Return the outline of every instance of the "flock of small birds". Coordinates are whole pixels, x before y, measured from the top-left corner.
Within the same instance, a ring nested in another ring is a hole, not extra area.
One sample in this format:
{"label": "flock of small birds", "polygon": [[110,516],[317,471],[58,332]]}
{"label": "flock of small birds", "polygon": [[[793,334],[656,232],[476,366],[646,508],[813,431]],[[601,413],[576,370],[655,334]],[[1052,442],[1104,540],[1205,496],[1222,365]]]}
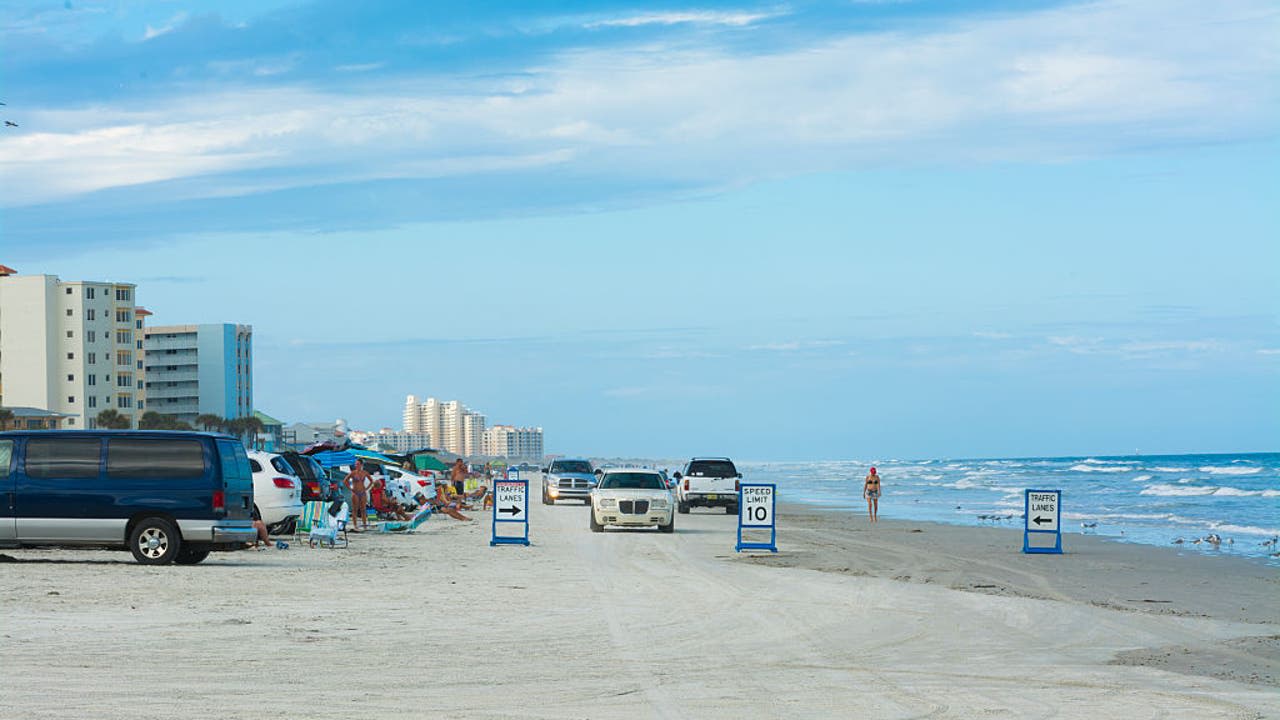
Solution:
{"label": "flock of small birds", "polygon": [[979,521],[1002,521],[1014,519],[1014,514],[980,514],[976,516]]}
{"label": "flock of small birds", "polygon": [[[1189,544],[1198,545],[1204,543],[1216,548],[1223,544],[1234,545],[1234,539],[1229,537],[1224,540],[1218,533],[1211,533],[1204,537],[1196,537],[1189,541],[1181,537],[1174,539],[1171,543],[1176,545]],[[1023,517],[1022,514],[979,514],[975,517],[980,521],[988,521],[995,522],[1011,520],[1016,517]],[[1274,550],[1280,550],[1280,536],[1276,536],[1262,542],[1258,546]],[[1097,521],[1080,523],[1081,528],[1086,531],[1095,529],[1099,526]],[[1270,557],[1280,558],[1280,551],[1270,553]],[[1119,534],[1124,535],[1125,531],[1120,529]],[[956,509],[961,509],[961,506],[956,506]]]}

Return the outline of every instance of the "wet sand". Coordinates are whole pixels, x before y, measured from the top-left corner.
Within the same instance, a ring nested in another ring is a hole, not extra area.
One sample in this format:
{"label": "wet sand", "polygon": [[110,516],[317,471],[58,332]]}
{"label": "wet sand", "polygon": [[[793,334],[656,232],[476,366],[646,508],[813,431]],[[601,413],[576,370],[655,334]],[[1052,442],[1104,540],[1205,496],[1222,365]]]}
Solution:
{"label": "wet sand", "polygon": [[533,547],[488,547],[489,523],[433,518],[414,536],[356,534],[349,550],[314,550],[295,544],[288,550],[214,555],[200,567],[140,567],[124,552],[6,549],[0,567],[1,718],[231,718],[293,717],[667,718],[817,717],[1212,718],[1280,717],[1276,649],[1280,625],[1280,571],[1259,563],[1069,536],[1064,556],[1022,556],[1017,531],[884,521],[874,527],[858,516],[781,507],[778,555],[734,553],[734,517],[704,511],[678,516],[675,535],[644,531],[588,532],[585,506],[531,507]]}

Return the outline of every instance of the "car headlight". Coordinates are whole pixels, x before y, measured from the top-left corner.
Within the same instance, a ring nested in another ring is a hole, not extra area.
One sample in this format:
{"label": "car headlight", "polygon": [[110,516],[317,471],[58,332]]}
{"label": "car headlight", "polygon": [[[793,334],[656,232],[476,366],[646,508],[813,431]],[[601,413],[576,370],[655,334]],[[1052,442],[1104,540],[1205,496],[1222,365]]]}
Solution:
{"label": "car headlight", "polygon": [[651,501],[651,507],[655,509],[668,509],[670,506],[670,501],[664,497],[659,499],[655,499]]}
{"label": "car headlight", "polygon": [[612,508],[617,506],[617,500],[613,498],[599,498],[597,502],[600,508]]}

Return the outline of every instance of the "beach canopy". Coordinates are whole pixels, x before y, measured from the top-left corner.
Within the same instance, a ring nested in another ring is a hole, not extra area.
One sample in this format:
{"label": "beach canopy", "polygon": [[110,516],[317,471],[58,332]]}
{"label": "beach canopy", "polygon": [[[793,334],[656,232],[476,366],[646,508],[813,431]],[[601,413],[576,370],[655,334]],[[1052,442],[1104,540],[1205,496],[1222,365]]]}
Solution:
{"label": "beach canopy", "polygon": [[323,467],[328,468],[346,465],[347,466],[354,465],[357,457],[349,451],[328,451],[311,454],[311,457],[317,461]]}
{"label": "beach canopy", "polygon": [[371,461],[383,464],[398,465],[397,461],[383,454],[362,448],[352,447],[345,450],[356,457],[367,462]]}
{"label": "beach canopy", "polygon": [[426,470],[440,472],[446,472],[449,468],[448,464],[431,455],[425,454],[413,455],[413,461],[415,469],[420,470]]}

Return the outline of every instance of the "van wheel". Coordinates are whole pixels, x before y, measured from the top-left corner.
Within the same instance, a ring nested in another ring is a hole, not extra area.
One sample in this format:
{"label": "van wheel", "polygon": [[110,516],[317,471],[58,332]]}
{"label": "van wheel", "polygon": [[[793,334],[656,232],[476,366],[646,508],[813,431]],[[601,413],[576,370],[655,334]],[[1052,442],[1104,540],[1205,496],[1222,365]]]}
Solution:
{"label": "van wheel", "polygon": [[589,526],[592,532],[602,532],[604,528],[601,524],[597,522],[595,515],[593,510],[590,515]]}
{"label": "van wheel", "polygon": [[725,513],[727,514],[734,515],[738,514],[739,511],[737,506],[725,506]]}
{"label": "van wheel", "polygon": [[129,548],[134,557],[139,563],[151,565],[162,565],[174,562],[181,551],[181,538],[173,523],[163,518],[149,517],[141,520],[135,525],[130,535]]}
{"label": "van wheel", "polygon": [[681,514],[688,514],[690,511],[690,507],[688,503],[683,501],[679,501],[677,505],[677,511]]}
{"label": "van wheel", "polygon": [[660,532],[669,534],[674,532],[674,516],[669,523],[664,525],[658,525]]}
{"label": "van wheel", "polygon": [[183,547],[174,560],[175,564],[184,565],[194,565],[199,563],[206,559],[210,554],[210,550],[200,550]]}

